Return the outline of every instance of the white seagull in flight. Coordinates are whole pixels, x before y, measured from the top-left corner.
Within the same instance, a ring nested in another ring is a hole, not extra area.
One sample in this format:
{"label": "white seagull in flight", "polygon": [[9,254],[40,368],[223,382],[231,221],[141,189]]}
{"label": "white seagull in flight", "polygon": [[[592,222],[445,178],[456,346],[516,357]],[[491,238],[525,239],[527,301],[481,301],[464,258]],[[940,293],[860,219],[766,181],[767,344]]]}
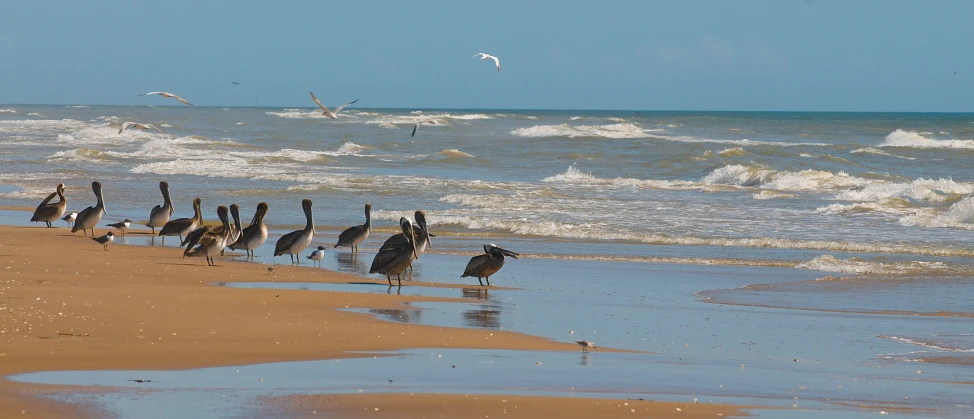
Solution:
{"label": "white seagull in flight", "polygon": [[119,131],[120,135],[127,127],[131,126],[138,129],[145,130],[152,128],[163,134],[165,134],[160,129],[151,124],[144,124],[133,122],[126,122],[122,124],[122,125]]}
{"label": "white seagull in flight", "polygon": [[412,131],[411,138],[414,137],[420,125],[437,125],[442,124],[449,125],[452,129],[452,125],[447,122],[434,119],[429,119],[415,123]]}
{"label": "white seagull in flight", "polygon": [[311,97],[314,101],[323,111],[323,115],[333,119],[336,119],[339,112],[346,107],[357,102],[358,99],[348,103],[339,106],[335,108],[334,112],[331,111],[320,102],[315,96],[313,92],[309,92]]}
{"label": "white seagull in flight", "polygon": [[485,53],[478,53],[467,59],[471,59],[479,56],[481,60],[488,59],[488,58],[493,60],[494,61],[496,65],[497,71],[500,71],[500,65],[498,57]]}
{"label": "white seagull in flight", "polygon": [[193,104],[182,98],[174,94],[166,92],[151,92],[147,93],[138,95],[141,96],[155,95],[157,94],[165,98],[174,98],[181,102],[191,106],[193,106]]}

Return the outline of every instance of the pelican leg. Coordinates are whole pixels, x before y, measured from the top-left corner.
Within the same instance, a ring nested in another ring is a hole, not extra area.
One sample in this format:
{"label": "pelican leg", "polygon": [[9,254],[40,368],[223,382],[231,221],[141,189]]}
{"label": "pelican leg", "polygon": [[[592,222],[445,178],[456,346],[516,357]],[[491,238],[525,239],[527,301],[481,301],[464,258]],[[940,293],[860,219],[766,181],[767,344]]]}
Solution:
{"label": "pelican leg", "polygon": [[484,286],[483,285],[482,279],[478,277],[478,280],[480,284],[480,286]]}
{"label": "pelican leg", "polygon": [[487,285],[488,287],[491,286],[489,282],[489,276],[485,278],[487,282]]}
{"label": "pelican leg", "polygon": [[154,227],[155,226],[151,227],[153,236],[155,235],[155,232]]}
{"label": "pelican leg", "polygon": [[390,289],[392,285],[391,280],[391,276],[389,275],[387,275],[387,279],[390,287]]}
{"label": "pelican leg", "polygon": [[402,287],[401,286],[401,274],[397,275],[398,286]]}

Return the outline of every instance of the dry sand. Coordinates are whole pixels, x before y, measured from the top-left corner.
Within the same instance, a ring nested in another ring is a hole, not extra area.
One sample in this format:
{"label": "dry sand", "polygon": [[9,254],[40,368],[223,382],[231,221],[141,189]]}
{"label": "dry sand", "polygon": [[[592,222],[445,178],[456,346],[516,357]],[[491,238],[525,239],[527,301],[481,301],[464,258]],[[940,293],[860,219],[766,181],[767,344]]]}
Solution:
{"label": "dry sand", "polygon": [[[361,356],[346,351],[385,351],[409,348],[461,348],[578,351],[577,345],[518,333],[405,324],[381,321],[370,315],[337,310],[345,308],[404,309],[403,302],[466,300],[392,295],[291,290],[237,289],[209,285],[215,282],[246,281],[317,282],[387,282],[307,267],[276,266],[275,275],[269,277],[266,265],[218,260],[219,267],[206,267],[203,258],[183,259],[180,249],[113,244],[107,252],[98,244],[65,228],[13,227],[0,225],[0,375],[55,370],[187,369],[204,367]],[[296,406],[321,405],[323,410],[352,411],[368,405],[397,412],[397,417],[432,417],[447,405],[465,412],[496,408],[487,405],[493,398],[472,399],[459,396],[402,396],[372,398],[367,396],[323,396],[294,402]],[[33,392],[59,391],[58,387],[16,383],[4,379],[0,381],[0,417],[52,418],[102,416],[81,406],[56,403],[29,395]],[[539,397],[513,397],[523,409],[534,409],[536,417],[568,412],[560,399]],[[607,417],[628,414],[599,405],[607,400],[570,399],[567,403]],[[719,406],[728,416],[734,408]]]}

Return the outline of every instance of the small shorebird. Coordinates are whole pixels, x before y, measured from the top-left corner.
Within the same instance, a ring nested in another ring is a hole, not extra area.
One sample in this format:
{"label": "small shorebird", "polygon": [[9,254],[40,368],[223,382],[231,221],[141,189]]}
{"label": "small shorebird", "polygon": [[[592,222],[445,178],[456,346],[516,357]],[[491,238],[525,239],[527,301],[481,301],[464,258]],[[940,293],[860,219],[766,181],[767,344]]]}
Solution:
{"label": "small shorebird", "polygon": [[94,228],[101,219],[102,215],[107,215],[107,211],[105,207],[104,200],[102,193],[102,184],[95,180],[92,184],[92,189],[97,199],[97,204],[94,206],[90,206],[81,211],[76,218],[71,233],[81,230],[87,235],[86,229],[91,229],[94,238]]}
{"label": "small shorebird", "polygon": [[356,226],[350,227],[342,232],[339,237],[337,242],[334,247],[350,247],[353,252],[358,252],[358,245],[369,237],[371,233],[371,213],[372,205],[366,202],[365,207],[365,216],[366,220],[364,224]]}
{"label": "small shorebird", "polygon": [[497,71],[500,71],[500,66],[498,57],[485,53],[478,53],[469,58],[471,59],[479,56],[481,60],[488,59],[488,58],[493,60],[494,61],[496,65]]}
{"label": "small shorebird", "polygon": [[[274,253],[274,257],[289,253],[292,263],[300,263],[299,253],[309,245],[313,238],[315,232],[312,211],[312,201],[308,199],[304,199],[302,205],[306,218],[306,227],[301,230],[297,230],[286,234],[279,239],[276,244]],[[297,254],[298,258],[294,259]]]}
{"label": "small shorebird", "polygon": [[107,252],[109,244],[113,242],[114,237],[114,233],[108,232],[107,234],[96,238],[94,237],[91,239],[103,245],[105,251]]}
{"label": "small shorebird", "polygon": [[124,130],[130,126],[142,130],[147,130],[151,128],[163,134],[166,134],[158,128],[151,124],[144,124],[133,122],[124,122],[118,132],[119,136]]}
{"label": "small shorebird", "polygon": [[317,250],[314,251],[308,256],[305,258],[315,261],[312,263],[317,262],[317,265],[320,269],[321,265],[320,262],[323,258],[325,253],[325,246],[318,246]]}
{"label": "small shorebird", "polygon": [[588,348],[597,349],[595,343],[590,341],[575,341],[582,349],[583,354],[588,352]]}
{"label": "small shorebird", "polygon": [[208,266],[216,266],[214,256],[222,251],[231,233],[227,206],[220,205],[217,209],[217,213],[223,228],[222,232],[218,233],[214,229],[209,226],[202,227],[188,234],[186,238],[188,243],[183,257],[205,257],[207,262]]}
{"label": "small shorebird", "polygon": [[[414,214],[414,218],[417,224],[411,226],[413,231],[413,240],[416,246],[417,257],[425,252],[426,247],[432,248],[431,241],[431,237],[437,237],[430,233],[425,216],[425,212],[421,210],[417,210]],[[393,236],[386,240],[380,248],[380,251],[388,247],[396,248],[405,245],[407,242],[405,235],[401,233]],[[411,260],[408,268],[412,272]]]}
{"label": "small shorebird", "polygon": [[420,125],[437,125],[444,124],[450,126],[451,128],[454,127],[450,124],[448,122],[434,119],[428,119],[430,120],[421,121],[415,124],[414,125],[411,135],[411,138],[414,137]]}
{"label": "small shorebird", "polygon": [[[66,210],[66,200],[64,194],[64,183],[59,183],[56,187],[56,191],[50,195],[38,205],[30,221],[33,222],[45,222],[48,228],[53,228],[52,223],[62,216]],[[54,197],[58,197],[59,201],[55,203],[49,203]]]}
{"label": "small shorebird", "polygon": [[233,250],[244,249],[250,259],[254,259],[254,250],[265,242],[268,236],[268,231],[266,226],[262,221],[268,210],[268,204],[261,201],[258,205],[254,216],[249,226],[243,230],[240,238],[228,247]]}
{"label": "small shorebird", "polygon": [[358,99],[348,103],[339,106],[332,112],[319,101],[312,92],[308,92],[311,94],[311,97],[314,101],[323,111],[323,115],[333,119],[336,119],[339,112],[346,107],[357,102]]}
{"label": "small shorebird", "polygon": [[123,238],[125,236],[128,229],[131,225],[132,221],[128,219],[126,219],[122,222],[105,225],[119,230],[122,234]]}
{"label": "small shorebird", "polygon": [[182,218],[168,221],[162,228],[158,235],[161,236],[178,236],[182,240],[184,236],[198,228],[202,224],[201,201],[198,197],[193,200],[194,216],[191,218]]}
{"label": "small shorebird", "polygon": [[468,277],[477,277],[482,287],[484,285],[480,278],[486,278],[487,282],[487,286],[490,286],[489,277],[498,271],[503,267],[505,260],[505,256],[509,256],[518,259],[519,254],[505,249],[500,248],[492,243],[483,245],[485,254],[476,256],[470,259],[461,278]]}
{"label": "small shorebird", "polygon": [[269,277],[270,275],[274,275],[275,271],[274,267],[268,267],[267,269]]}
{"label": "small shorebird", "polygon": [[162,205],[158,205],[152,208],[150,212],[149,222],[145,224],[152,229],[152,234],[155,235],[155,228],[165,226],[169,221],[171,216],[175,211],[170,197],[169,186],[167,182],[161,181],[159,185],[164,201]]}
{"label": "small shorebird", "polygon": [[177,95],[171,93],[165,92],[150,92],[145,94],[141,94],[138,96],[159,95],[165,98],[174,98],[183,103],[188,105],[193,106],[193,104],[182,98]]}
{"label": "small shorebird", "polygon": [[62,220],[66,222],[70,225],[74,223],[74,222],[77,217],[78,213],[74,212],[73,212],[61,218]]}
{"label": "small shorebird", "polygon": [[403,216],[400,220],[400,227],[402,231],[402,237],[406,240],[394,246],[384,247],[378,252],[374,258],[369,272],[370,274],[377,273],[386,275],[390,286],[392,285],[391,280],[391,275],[396,275],[398,283],[401,287],[401,274],[409,266],[413,258],[418,258],[417,248],[412,225],[410,221]]}

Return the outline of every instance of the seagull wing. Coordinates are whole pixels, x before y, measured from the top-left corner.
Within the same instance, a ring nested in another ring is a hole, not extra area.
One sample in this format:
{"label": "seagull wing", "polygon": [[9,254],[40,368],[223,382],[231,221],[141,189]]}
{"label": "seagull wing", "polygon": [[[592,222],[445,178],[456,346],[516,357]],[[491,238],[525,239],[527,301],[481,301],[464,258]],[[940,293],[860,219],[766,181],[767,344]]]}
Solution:
{"label": "seagull wing", "polygon": [[484,56],[488,54],[482,53],[478,53],[476,54],[475,54],[469,58],[468,59],[468,60],[473,58],[476,57],[480,56],[481,59],[485,58]]}
{"label": "seagull wing", "polygon": [[325,115],[332,114],[332,112],[319,101],[312,92],[309,92],[314,102],[323,110]]}
{"label": "seagull wing", "polygon": [[419,123],[415,123],[417,124],[414,124],[414,127],[412,131],[411,137],[414,137],[418,129],[420,124]]}
{"label": "seagull wing", "polygon": [[124,122],[118,132],[120,134],[129,126],[133,124],[133,122]]}
{"label": "seagull wing", "polygon": [[193,106],[193,104],[175,94],[170,94],[171,96],[181,102],[190,106]]}
{"label": "seagull wing", "polygon": [[493,59],[496,65],[497,71],[500,71],[500,65],[498,57],[494,56],[488,56]]}
{"label": "seagull wing", "polygon": [[332,113],[337,114],[341,111],[341,110],[350,105],[355,103],[360,99],[357,99],[353,101],[339,106],[335,108],[334,112]]}
{"label": "seagull wing", "polygon": [[140,96],[144,96],[160,94],[164,93],[165,92],[149,92],[149,93],[137,95]]}
{"label": "seagull wing", "polygon": [[165,134],[165,133],[155,126],[151,124],[146,125],[149,127],[150,127],[163,134]]}

